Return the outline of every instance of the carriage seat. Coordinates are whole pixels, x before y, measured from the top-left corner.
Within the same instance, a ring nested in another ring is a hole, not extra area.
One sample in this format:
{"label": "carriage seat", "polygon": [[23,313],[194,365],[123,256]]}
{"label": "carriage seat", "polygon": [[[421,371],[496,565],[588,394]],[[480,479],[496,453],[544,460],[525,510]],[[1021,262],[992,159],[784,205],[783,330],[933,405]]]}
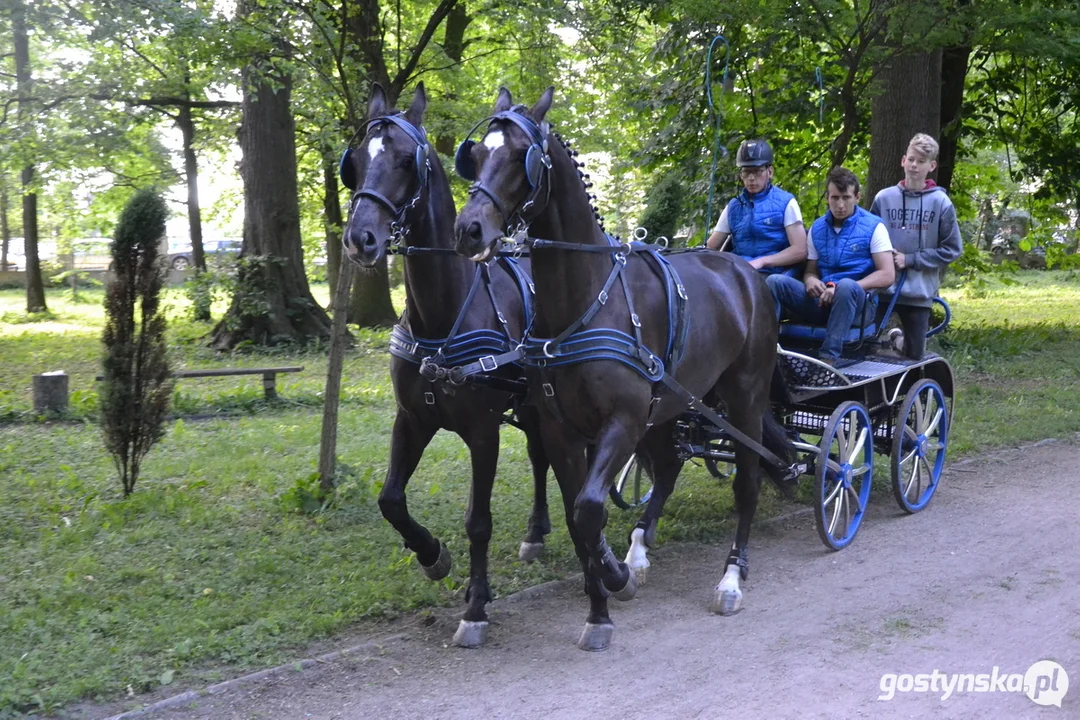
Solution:
{"label": "carriage seat", "polygon": [[[868,292],[861,317],[857,316],[854,323],[843,338],[843,344],[858,343],[875,336],[878,332],[879,326],[876,320],[877,310],[877,292]],[[781,340],[786,339],[800,341],[813,341],[820,342],[825,339],[827,328],[823,325],[811,325],[787,319],[781,321],[779,328],[779,335]]]}

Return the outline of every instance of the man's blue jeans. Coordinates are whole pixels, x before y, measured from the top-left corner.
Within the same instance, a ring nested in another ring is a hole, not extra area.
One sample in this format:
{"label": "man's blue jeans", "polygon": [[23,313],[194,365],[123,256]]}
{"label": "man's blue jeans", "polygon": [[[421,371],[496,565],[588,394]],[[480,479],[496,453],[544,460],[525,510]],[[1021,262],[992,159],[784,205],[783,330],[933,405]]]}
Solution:
{"label": "man's blue jeans", "polygon": [[835,360],[839,358],[844,338],[855,322],[855,318],[861,316],[867,293],[853,279],[842,279],[836,283],[832,305],[821,306],[818,299],[809,297],[803,282],[785,275],[768,275],[766,280],[774,299],[777,321],[785,310],[792,319],[814,325],[826,325],[826,335],[820,351],[820,357]]}

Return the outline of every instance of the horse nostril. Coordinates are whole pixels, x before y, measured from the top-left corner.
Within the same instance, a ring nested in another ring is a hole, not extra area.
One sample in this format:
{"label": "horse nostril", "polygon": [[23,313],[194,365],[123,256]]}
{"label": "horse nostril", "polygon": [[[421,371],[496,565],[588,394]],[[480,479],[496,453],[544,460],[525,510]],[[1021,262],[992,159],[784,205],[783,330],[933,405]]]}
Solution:
{"label": "horse nostril", "polygon": [[361,234],[362,246],[365,251],[374,251],[378,245],[375,236],[369,231],[365,231]]}
{"label": "horse nostril", "polygon": [[475,241],[482,239],[482,230],[480,225],[478,221],[474,221],[467,227],[467,232],[471,239]]}

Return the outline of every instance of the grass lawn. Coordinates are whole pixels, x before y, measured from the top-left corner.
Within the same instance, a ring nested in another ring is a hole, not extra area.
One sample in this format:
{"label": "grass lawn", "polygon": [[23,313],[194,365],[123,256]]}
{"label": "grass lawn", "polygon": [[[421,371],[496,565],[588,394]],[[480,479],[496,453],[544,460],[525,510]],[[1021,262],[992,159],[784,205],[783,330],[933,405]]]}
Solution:
{"label": "grass lawn", "polygon": [[[304,373],[278,376],[279,402],[265,403],[258,376],[178,380],[174,405],[178,414],[163,440],[149,455],[134,495],[125,501],[96,423],[94,380],[101,353],[102,291],[86,291],[79,303],[59,291],[49,293],[50,318],[26,321],[22,291],[0,290],[0,531],[0,715],[62,706],[80,698],[112,698],[172,683],[188,685],[283,661],[312,640],[401,613],[463,603],[467,543],[462,525],[470,472],[467,451],[454,435],[438,434],[410,485],[410,510],[448,544],[456,564],[449,578],[437,584],[426,581],[374,504],[385,470],[394,403],[388,380],[385,332],[361,332],[345,363],[338,451],[345,466],[334,506],[311,514],[296,510],[317,465],[326,348],[217,355],[200,346],[210,327],[183,319],[186,303],[181,293],[170,289],[170,345],[174,366],[187,368],[303,364]],[[1022,273],[1020,286],[994,287],[975,296],[959,288],[945,293],[954,309],[954,327],[939,348],[953,363],[959,383],[950,457],[1080,430],[1080,281],[1074,272]],[[521,434],[506,427],[493,507],[492,586],[497,596],[578,570],[559,511],[545,559],[526,567],[515,558],[531,504],[528,463]],[[732,529],[730,489],[689,464],[661,524],[661,539],[728,542]],[[71,374],[71,418],[49,423],[32,417],[30,375],[61,368]],[[636,515],[612,509],[609,538],[620,547]],[[762,515],[782,507],[771,490],[763,492]],[[890,502],[886,476],[879,476],[877,502]],[[553,508],[558,508],[555,484],[549,480]],[[316,297],[325,302],[326,286],[315,286]]]}

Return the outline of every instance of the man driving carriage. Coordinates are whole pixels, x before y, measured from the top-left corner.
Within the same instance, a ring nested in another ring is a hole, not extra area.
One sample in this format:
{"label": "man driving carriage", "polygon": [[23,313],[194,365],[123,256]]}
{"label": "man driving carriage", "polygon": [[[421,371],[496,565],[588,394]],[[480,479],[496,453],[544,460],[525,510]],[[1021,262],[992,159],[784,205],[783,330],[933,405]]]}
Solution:
{"label": "man driving carriage", "polygon": [[836,167],[829,172],[827,182],[828,211],[814,223],[807,237],[807,263],[802,281],[782,274],[769,275],[766,280],[773,295],[778,321],[784,313],[799,321],[826,325],[826,334],[819,352],[819,359],[833,366],[839,358],[844,338],[857,319],[865,317],[866,303],[877,301],[870,291],[887,288],[893,283],[895,275],[889,232],[881,219],[858,206],[860,198],[859,179],[848,168]]}
{"label": "man driving carriage", "polygon": [[736,154],[736,163],[744,189],[739,195],[731,199],[722,212],[714,229],[706,243],[710,249],[722,249],[730,236],[733,252],[748,260],[754,268],[766,274],[784,273],[795,276],[799,267],[807,257],[807,242],[800,207],[794,196],[773,184],[773,152],[768,142],[762,139],[743,141]]}

